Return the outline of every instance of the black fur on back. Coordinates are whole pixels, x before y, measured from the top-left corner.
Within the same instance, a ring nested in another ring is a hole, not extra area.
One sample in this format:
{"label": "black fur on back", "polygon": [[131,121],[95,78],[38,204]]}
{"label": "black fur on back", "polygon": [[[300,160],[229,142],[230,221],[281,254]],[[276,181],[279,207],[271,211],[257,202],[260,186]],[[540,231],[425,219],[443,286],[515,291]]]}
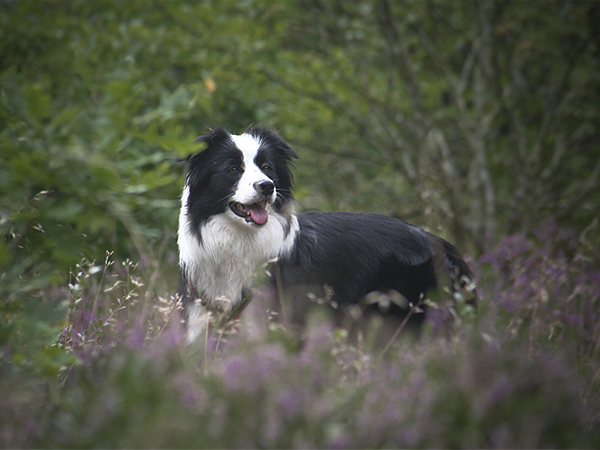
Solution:
{"label": "black fur on back", "polygon": [[[416,305],[423,295],[431,294],[438,286],[453,287],[454,281],[463,276],[471,276],[469,269],[455,247],[443,239],[427,232],[419,227],[385,215],[370,213],[327,212],[302,214],[298,217],[300,228],[293,251],[279,260],[280,281],[286,294],[291,298],[294,321],[302,322],[309,306],[308,293],[318,296],[326,295],[323,286],[328,285],[334,293],[331,299],[343,309],[347,305],[360,304],[365,296],[374,291],[386,292],[394,289],[405,298],[407,305]],[[404,317],[409,309],[392,303],[387,313]],[[423,314],[413,317],[412,322],[420,322],[424,318]]]}

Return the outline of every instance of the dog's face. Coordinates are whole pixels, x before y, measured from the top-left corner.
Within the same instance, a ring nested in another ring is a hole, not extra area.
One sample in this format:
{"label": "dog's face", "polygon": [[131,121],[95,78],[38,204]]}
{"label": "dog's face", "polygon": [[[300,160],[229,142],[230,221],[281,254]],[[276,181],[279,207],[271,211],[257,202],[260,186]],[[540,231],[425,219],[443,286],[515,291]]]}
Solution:
{"label": "dog's face", "polygon": [[279,212],[283,204],[292,198],[291,190],[292,180],[290,162],[297,156],[293,149],[274,132],[269,130],[251,127],[242,135],[233,135],[220,128],[197,139],[207,144],[206,149],[187,158],[188,166],[186,174],[187,204],[188,217],[194,230],[198,230],[200,225],[214,215],[222,214],[230,220],[253,227],[262,227],[268,222],[270,213]]}

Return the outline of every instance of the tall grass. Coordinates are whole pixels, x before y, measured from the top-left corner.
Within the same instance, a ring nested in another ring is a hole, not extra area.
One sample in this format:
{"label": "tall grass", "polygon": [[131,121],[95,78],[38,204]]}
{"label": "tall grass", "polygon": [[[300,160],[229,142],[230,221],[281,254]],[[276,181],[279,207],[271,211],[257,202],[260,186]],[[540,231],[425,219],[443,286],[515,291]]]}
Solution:
{"label": "tall grass", "polygon": [[475,320],[459,314],[442,334],[436,321],[429,321],[419,339],[401,338],[382,356],[363,341],[350,345],[347,333],[314,316],[301,337],[289,332],[280,324],[269,320],[260,332],[237,329],[197,352],[187,348],[176,297],[156,294],[160,272],[155,264],[120,261],[112,253],[100,264],[84,261],[74,270],[68,287],[48,294],[69,300],[70,307],[57,346],[76,356],[77,363],[67,365],[57,376],[41,377],[3,367],[0,439],[4,447],[90,447],[251,448],[462,447],[500,448],[521,447],[561,447],[598,448],[600,333],[600,273],[593,262],[597,255],[578,237],[549,226],[532,238],[515,236],[504,239],[493,252],[472,263],[479,279],[480,312]]}

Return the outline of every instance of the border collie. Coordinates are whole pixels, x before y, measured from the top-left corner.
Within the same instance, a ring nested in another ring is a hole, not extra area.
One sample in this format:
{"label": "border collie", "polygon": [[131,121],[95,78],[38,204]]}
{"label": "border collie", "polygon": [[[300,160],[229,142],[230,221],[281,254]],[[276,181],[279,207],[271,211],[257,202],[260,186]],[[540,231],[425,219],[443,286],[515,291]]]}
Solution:
{"label": "border collie", "polygon": [[407,315],[409,306],[416,305],[422,297],[442,283],[442,278],[470,277],[469,269],[454,246],[414,225],[380,214],[330,212],[295,214],[292,190],[292,161],[298,157],[292,147],[275,132],[266,128],[250,126],[242,135],[233,135],[220,127],[197,139],[207,145],[201,152],[188,156],[179,220],[178,240],[181,275],[181,292],[190,343],[196,341],[206,330],[209,311],[235,318],[248,301],[254,273],[269,260],[276,260],[273,276],[290,305],[292,322],[301,323],[311,302],[308,298],[325,298],[341,307],[358,304],[371,293],[380,292],[403,299],[404,303],[394,302],[382,311],[402,317]]}

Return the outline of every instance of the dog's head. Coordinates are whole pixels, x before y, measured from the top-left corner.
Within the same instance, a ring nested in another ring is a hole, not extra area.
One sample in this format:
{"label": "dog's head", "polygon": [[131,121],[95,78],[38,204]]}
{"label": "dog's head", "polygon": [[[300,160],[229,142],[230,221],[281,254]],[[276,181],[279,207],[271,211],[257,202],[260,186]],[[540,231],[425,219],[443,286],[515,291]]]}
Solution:
{"label": "dog's head", "polygon": [[214,129],[209,134],[200,137],[196,140],[206,143],[206,149],[187,158],[186,187],[184,193],[188,216],[192,223],[192,228],[197,230],[200,225],[214,215],[224,214],[231,220],[259,228],[268,222],[270,212],[279,212],[285,203],[292,199],[292,186],[291,161],[298,157],[293,149],[274,131],[259,127],[251,127],[242,135],[233,135],[221,128]]}

